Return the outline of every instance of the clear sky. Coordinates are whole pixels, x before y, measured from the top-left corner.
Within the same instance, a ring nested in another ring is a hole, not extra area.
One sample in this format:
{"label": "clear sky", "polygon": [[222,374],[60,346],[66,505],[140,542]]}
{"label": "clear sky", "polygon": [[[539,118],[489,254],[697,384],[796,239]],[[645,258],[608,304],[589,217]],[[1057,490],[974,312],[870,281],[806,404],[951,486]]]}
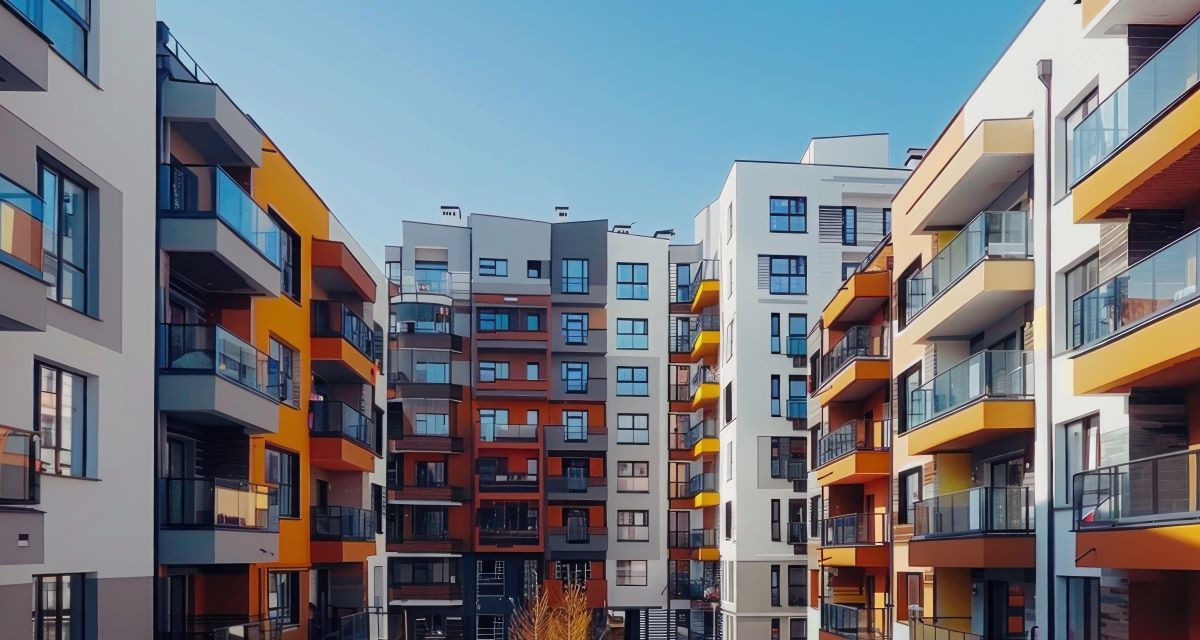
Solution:
{"label": "clear sky", "polygon": [[892,161],[898,164],[906,147],[929,145],[1042,0],[793,0],[789,2],[734,0],[451,1],[351,0],[159,0],[159,15],[205,69],[271,135],[370,254],[381,262],[383,244],[399,244],[401,219],[437,220],[439,205],[459,205],[465,211],[549,219],[555,205],[570,205],[573,219],[608,218],[615,223],[636,223],[635,233],[674,227],[679,241],[690,241],[692,216],[715,197],[734,159],[798,161],[810,136],[891,132]]}

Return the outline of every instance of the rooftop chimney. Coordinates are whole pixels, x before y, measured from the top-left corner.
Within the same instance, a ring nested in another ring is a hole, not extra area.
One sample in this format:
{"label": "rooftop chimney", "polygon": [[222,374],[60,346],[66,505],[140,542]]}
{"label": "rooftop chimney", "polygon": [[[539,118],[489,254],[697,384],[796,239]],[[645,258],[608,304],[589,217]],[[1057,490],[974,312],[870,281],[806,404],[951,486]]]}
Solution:
{"label": "rooftop chimney", "polygon": [[915,170],[920,164],[928,150],[927,148],[908,148],[906,155],[906,159],[904,163],[904,167],[910,170]]}
{"label": "rooftop chimney", "polygon": [[462,225],[463,220],[460,207],[443,205],[441,208],[441,219],[444,224]]}
{"label": "rooftop chimney", "polygon": [[569,220],[569,206],[556,206],[554,214],[554,221],[559,222],[565,222]]}

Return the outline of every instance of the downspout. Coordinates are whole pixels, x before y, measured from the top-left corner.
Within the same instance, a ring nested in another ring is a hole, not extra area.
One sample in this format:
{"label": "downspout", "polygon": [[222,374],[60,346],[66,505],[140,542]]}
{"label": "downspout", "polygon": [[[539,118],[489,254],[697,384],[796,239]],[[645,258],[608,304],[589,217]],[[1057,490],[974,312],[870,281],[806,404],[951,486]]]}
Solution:
{"label": "downspout", "polygon": [[1055,565],[1055,496],[1053,440],[1053,399],[1054,395],[1053,374],[1054,340],[1055,330],[1054,313],[1052,245],[1052,186],[1053,178],[1052,149],[1054,122],[1052,111],[1052,59],[1042,59],[1037,62],[1038,78],[1045,88],[1044,119],[1044,203],[1044,239],[1045,247],[1042,262],[1045,287],[1045,327],[1044,372],[1046,382],[1045,405],[1044,476],[1047,487],[1046,523],[1041,536],[1046,542],[1046,554],[1047,588],[1043,598],[1046,604],[1047,619],[1043,621],[1049,640],[1056,638],[1055,611],[1056,572]]}

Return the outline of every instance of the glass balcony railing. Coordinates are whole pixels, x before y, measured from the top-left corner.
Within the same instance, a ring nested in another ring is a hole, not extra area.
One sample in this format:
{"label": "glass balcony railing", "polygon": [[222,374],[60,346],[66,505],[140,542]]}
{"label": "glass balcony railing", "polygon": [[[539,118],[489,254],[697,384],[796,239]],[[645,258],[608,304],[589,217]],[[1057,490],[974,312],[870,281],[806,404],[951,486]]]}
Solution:
{"label": "glass balcony railing", "polygon": [[908,409],[907,430],[912,430],[981,398],[1000,398],[1017,399],[1034,397],[1032,351],[1015,351],[988,350],[978,352],[940,374],[912,392]]}
{"label": "glass balcony railing", "polygon": [[715,422],[711,420],[703,420],[695,424],[691,425],[684,440],[684,444],[685,448],[692,448],[703,439],[708,438],[714,438],[718,437],[718,430]]}
{"label": "glass balcony railing", "polygon": [[1159,526],[1200,521],[1200,471],[1200,451],[1180,451],[1077,473],[1073,479],[1073,502],[1076,529]]}
{"label": "glass balcony railing", "polygon": [[689,497],[693,497],[698,494],[704,492],[713,492],[717,491],[717,485],[716,474],[711,472],[705,472],[691,477],[689,483]]}
{"label": "glass balcony railing", "polygon": [[784,476],[787,481],[806,481],[808,476],[807,462],[802,458],[785,459],[784,470]]}
{"label": "glass balcony railing", "polygon": [[377,515],[375,511],[343,506],[313,506],[311,510],[311,535],[314,540],[335,541],[374,541],[377,533]]}
{"label": "glass balcony railing", "polygon": [[704,259],[693,265],[693,277],[689,288],[686,302],[690,302],[694,300],[698,292],[701,282],[706,281],[718,281],[720,274],[720,261],[713,259]]}
{"label": "glass balcony railing", "polygon": [[672,548],[692,549],[717,547],[718,543],[717,530],[712,528],[700,528],[688,530],[669,530],[668,535],[668,546]]}
{"label": "glass balcony railing", "polygon": [[38,436],[33,433],[0,426],[0,505],[36,504],[39,500],[38,445]]}
{"label": "glass balcony railing", "polygon": [[790,335],[786,337],[786,355],[790,357],[802,357],[807,356],[807,340],[806,336],[794,336]]}
{"label": "glass balcony railing", "polygon": [[786,403],[786,408],[785,417],[789,420],[806,420],[808,415],[807,406],[807,397],[788,397]]}
{"label": "glass balcony railing", "polygon": [[1106,161],[1200,82],[1200,22],[1195,18],[1125,80],[1122,84],[1074,128],[1070,150],[1072,161],[1072,182],[1076,183]]}
{"label": "glass balcony railing", "polygon": [[198,372],[213,373],[277,401],[281,392],[277,361],[264,354],[219,325],[177,324],[162,324],[161,329],[161,338],[165,344],[161,350],[164,360],[160,366],[162,370],[169,372]]}
{"label": "glass balcony railing", "polygon": [[18,185],[0,175],[0,262],[8,265],[33,277],[41,279],[43,275],[43,202],[41,198],[27,191]]}
{"label": "glass balcony railing", "polygon": [[538,438],[538,425],[530,424],[514,424],[485,422],[479,425],[480,441],[485,442],[536,442]]}
{"label": "glass balcony railing", "polygon": [[688,348],[688,352],[694,350],[702,332],[707,331],[720,331],[720,317],[715,314],[706,314],[708,313],[694,317],[689,321],[688,334],[690,341]]}
{"label": "glass balcony railing", "polygon": [[279,640],[282,636],[283,628],[288,625],[283,621],[264,616],[252,617],[246,616],[210,615],[164,615],[163,623],[165,627],[156,637],[162,640]]}
{"label": "glass balcony railing", "polygon": [[807,544],[807,531],[808,533],[807,523],[803,521],[793,521],[788,523],[788,536],[787,540],[788,544]]}
{"label": "glass balcony railing", "polygon": [[690,396],[694,396],[702,384],[720,384],[718,370],[706,365],[697,367],[692,376],[690,384]]}
{"label": "glass balcony railing", "polygon": [[374,421],[344,402],[336,401],[310,401],[310,410],[312,417],[310,428],[313,436],[325,436],[344,437],[354,441],[374,451],[379,449]]}
{"label": "glass balcony railing", "polygon": [[280,227],[227,172],[218,166],[202,165],[160,164],[159,207],[161,211],[174,215],[204,217],[215,216],[275,266],[280,266]]}
{"label": "glass balcony railing", "polygon": [[278,523],[278,505],[275,488],[245,481],[214,478],[161,478],[163,500],[162,523],[165,528],[224,528],[277,531]]}
{"label": "glass balcony railing", "polygon": [[1072,302],[1071,348],[1086,347],[1145,322],[1179,306],[1193,302],[1200,296],[1197,286],[1200,281],[1200,229],[1184,236],[1140,261],[1122,272],[1079,296]]}
{"label": "glass balcony railing", "polygon": [[338,301],[312,300],[312,309],[313,335],[317,337],[340,337],[369,359],[374,359],[374,346],[376,338],[372,328],[347,305]]}
{"label": "glass balcony railing", "polygon": [[857,358],[886,358],[889,354],[889,330],[883,326],[873,326],[861,325],[849,328],[835,345],[827,353],[822,355],[821,375],[817,383],[819,387],[830,379],[846,365]]}
{"label": "glass balcony railing", "polygon": [[1033,530],[1033,506],[1029,489],[1025,487],[976,487],[971,489],[945,494],[916,502],[914,506],[915,511],[914,536],[923,538],[970,536],[998,533],[1017,534],[1031,534]]}
{"label": "glass balcony railing", "polygon": [[986,211],[979,214],[970,222],[935,256],[930,264],[908,278],[905,284],[906,297],[905,306],[906,321],[910,321],[944,292],[950,288],[965,274],[985,259],[1022,259],[1031,257],[1031,236],[1029,232],[1028,213],[1021,211],[1009,211],[997,212]]}
{"label": "glass balcony railing", "polygon": [[853,420],[820,437],[817,443],[818,451],[818,466],[822,466],[856,451],[885,451],[889,449],[891,429],[889,420]]}
{"label": "glass balcony railing", "polygon": [[891,637],[891,607],[879,608],[865,608],[822,601],[820,607],[820,627],[822,631],[852,640],[885,640]]}
{"label": "glass balcony railing", "polygon": [[390,273],[391,283],[397,286],[401,294],[426,294],[459,297],[469,296],[471,289],[471,272],[431,269],[412,269]]}
{"label": "glass balcony railing", "polygon": [[828,517],[821,521],[822,535],[822,546],[828,547],[851,546],[867,546],[883,544],[889,541],[889,534],[890,530],[884,513],[857,513]]}

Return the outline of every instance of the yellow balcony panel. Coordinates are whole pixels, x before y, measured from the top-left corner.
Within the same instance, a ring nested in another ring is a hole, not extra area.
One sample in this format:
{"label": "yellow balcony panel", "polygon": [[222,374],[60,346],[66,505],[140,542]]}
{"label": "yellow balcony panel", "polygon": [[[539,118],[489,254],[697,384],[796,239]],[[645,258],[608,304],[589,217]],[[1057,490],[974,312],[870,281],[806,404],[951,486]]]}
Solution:
{"label": "yellow balcony panel", "polygon": [[889,476],[891,469],[891,455],[889,451],[856,451],[843,456],[834,461],[815,469],[817,483],[822,487],[840,484],[862,484],[880,478]]}
{"label": "yellow balcony panel", "polygon": [[718,548],[714,547],[703,547],[694,550],[692,556],[693,560],[713,562],[720,560],[720,553]]}
{"label": "yellow balcony panel", "polygon": [[693,508],[703,508],[716,506],[721,502],[718,491],[706,490],[696,493],[693,499]]}
{"label": "yellow balcony panel", "polygon": [[701,280],[696,285],[696,289],[691,302],[691,312],[696,313],[705,308],[716,304],[719,300],[719,282],[716,280]]}
{"label": "yellow balcony panel", "polygon": [[821,547],[818,551],[821,564],[825,566],[844,567],[887,567],[889,562],[890,547],[886,545],[876,546],[842,547]]}
{"label": "yellow balcony panel", "polygon": [[691,361],[698,362],[703,358],[717,355],[720,342],[720,333],[716,330],[703,330],[698,333],[692,345],[691,354]]}
{"label": "yellow balcony panel", "polygon": [[815,397],[818,403],[823,406],[833,402],[845,402],[860,401],[888,384],[890,380],[890,361],[886,356],[854,358],[831,377],[823,382]]}
{"label": "yellow balcony panel", "polygon": [[1193,303],[1147,320],[1142,324],[1112,336],[1074,357],[1073,366],[1075,394],[1124,393],[1134,386],[1146,387],[1187,386],[1200,381],[1200,338],[1196,333],[1196,327],[1200,326],[1200,304]]}
{"label": "yellow balcony panel", "polygon": [[992,399],[984,397],[900,434],[907,440],[909,455],[917,455],[966,450],[996,439],[1024,431],[1031,431],[1034,427],[1034,403],[1032,399]]}
{"label": "yellow balcony panel", "polygon": [[692,449],[692,458],[698,458],[705,455],[718,453],[720,448],[720,442],[718,438],[714,437],[705,437],[696,442]]}
{"label": "yellow balcony panel", "polygon": [[822,313],[822,324],[828,328],[838,323],[860,323],[867,320],[881,306],[886,304],[890,293],[891,277],[887,271],[873,271],[852,274],[837,292]]}
{"label": "yellow balcony panel", "polygon": [[[930,233],[940,230],[958,228],[966,223],[972,215],[1032,166],[1034,141],[1032,118],[985,120],[978,124],[919,193],[906,194],[905,200],[913,198],[912,206],[907,211],[907,216],[912,216],[915,230],[920,233]],[[914,183],[913,189],[922,186]]]}
{"label": "yellow balcony panel", "polygon": [[710,406],[716,403],[719,398],[720,392],[718,383],[714,382],[705,382],[698,385],[693,393],[691,400],[691,409],[694,411],[702,407]]}
{"label": "yellow balcony panel", "polygon": [[1077,566],[1082,567],[1132,570],[1141,569],[1177,570],[1195,571],[1200,570],[1200,523],[1182,525],[1091,531],[1080,530],[1076,534],[1076,548]]}
{"label": "yellow balcony panel", "polygon": [[1127,25],[1179,25],[1187,22],[1196,14],[1196,4],[1191,0],[1159,0],[1150,4],[1137,0],[1082,0],[1081,5],[1082,24],[1086,37],[1098,37],[1125,36]]}
{"label": "yellow balcony panel", "polygon": [[908,323],[904,331],[912,336],[915,342],[966,338],[978,333],[1009,312],[1032,300],[1034,287],[1034,262],[1030,259],[990,259],[984,258],[922,308]]}

